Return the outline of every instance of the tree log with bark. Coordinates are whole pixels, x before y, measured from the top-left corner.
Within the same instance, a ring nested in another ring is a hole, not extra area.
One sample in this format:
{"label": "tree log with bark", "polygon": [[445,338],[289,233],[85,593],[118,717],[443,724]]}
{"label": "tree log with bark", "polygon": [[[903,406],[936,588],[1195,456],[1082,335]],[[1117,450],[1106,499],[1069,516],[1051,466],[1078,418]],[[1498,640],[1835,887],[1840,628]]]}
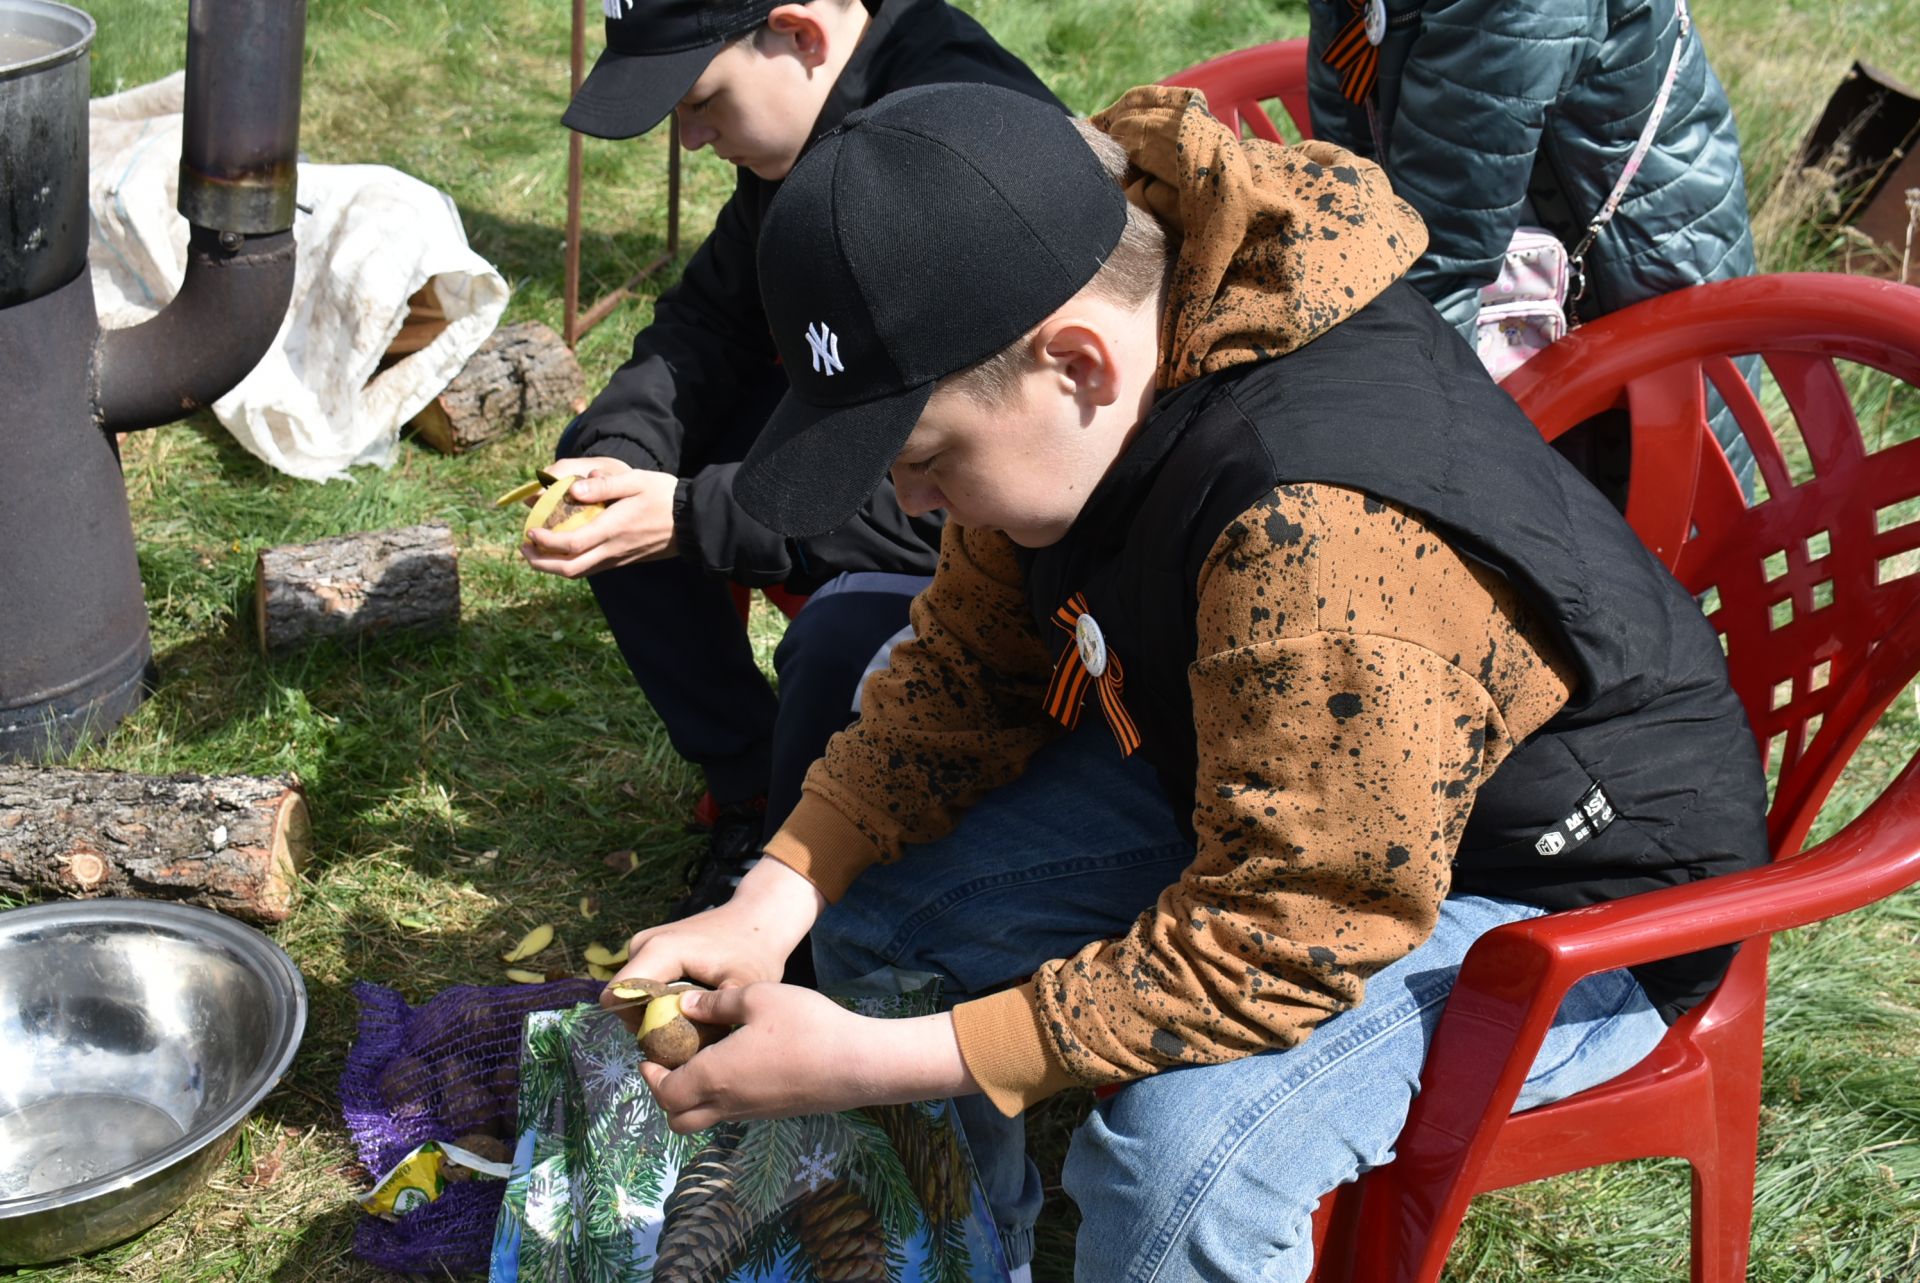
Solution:
{"label": "tree log with bark", "polygon": [[394,530],[360,533],[304,544],[270,548],[259,553],[256,577],[256,625],[263,650],[283,650],[323,638],[390,630],[450,628],[459,621],[458,555],[448,525],[433,523]]}
{"label": "tree log with bark", "polygon": [[287,918],[297,878],[312,849],[305,798],[295,781],[244,776],[156,776],[0,764],[0,893],[20,898],[121,896],[191,902],[265,925]]}
{"label": "tree log with bark", "polygon": [[412,427],[422,441],[445,454],[460,455],[517,431],[538,418],[584,407],[585,377],[575,355],[551,329],[537,322],[525,322],[502,328],[490,336],[446,389],[413,418]]}

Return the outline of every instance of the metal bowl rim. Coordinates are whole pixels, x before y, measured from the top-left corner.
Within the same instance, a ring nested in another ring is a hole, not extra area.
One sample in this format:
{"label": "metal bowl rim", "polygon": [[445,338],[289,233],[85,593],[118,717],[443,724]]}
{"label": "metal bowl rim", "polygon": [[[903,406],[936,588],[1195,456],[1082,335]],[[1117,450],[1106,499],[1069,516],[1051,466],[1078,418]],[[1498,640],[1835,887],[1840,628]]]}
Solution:
{"label": "metal bowl rim", "polygon": [[167,1169],[225,1136],[247,1118],[286,1073],[302,1041],[309,1004],[303,975],[282,948],[261,931],[213,910],[173,902],[102,899],[35,905],[0,911],[0,928],[16,926],[31,918],[36,927],[68,920],[87,923],[140,923],[205,931],[221,938],[258,967],[271,990],[277,977],[291,1001],[276,1013],[276,1025],[267,1050],[229,1106],[150,1158],[85,1182],[38,1195],[0,1200],[0,1221],[60,1209],[132,1186]]}
{"label": "metal bowl rim", "polygon": [[30,61],[7,65],[0,69],[0,78],[12,79],[67,63],[85,56],[97,34],[97,25],[90,14],[60,0],[3,0],[0,8],[57,19],[77,18],[83,30],[76,39]]}

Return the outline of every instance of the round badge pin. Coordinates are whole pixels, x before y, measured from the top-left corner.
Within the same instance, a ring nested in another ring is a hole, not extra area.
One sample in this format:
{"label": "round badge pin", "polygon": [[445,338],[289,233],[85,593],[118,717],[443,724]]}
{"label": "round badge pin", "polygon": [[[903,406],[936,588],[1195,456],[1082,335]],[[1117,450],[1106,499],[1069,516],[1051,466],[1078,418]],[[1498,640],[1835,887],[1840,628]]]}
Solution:
{"label": "round badge pin", "polygon": [[1106,671],[1108,659],[1106,645],[1100,627],[1091,615],[1082,613],[1077,620],[1075,630],[1075,640],[1080,658],[1088,673],[1097,678]]}
{"label": "round badge pin", "polygon": [[1378,46],[1383,40],[1387,22],[1385,0],[1368,0],[1365,11],[1365,34],[1370,44]]}

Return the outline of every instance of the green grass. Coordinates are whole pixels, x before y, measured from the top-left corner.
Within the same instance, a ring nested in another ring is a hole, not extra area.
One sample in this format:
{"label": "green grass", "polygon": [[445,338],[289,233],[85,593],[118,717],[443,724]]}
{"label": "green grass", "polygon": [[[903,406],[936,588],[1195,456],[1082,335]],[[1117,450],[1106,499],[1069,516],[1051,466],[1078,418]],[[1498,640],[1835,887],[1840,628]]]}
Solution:
{"label": "green grass", "polygon": [[[142,1239],[92,1259],[24,1274],[47,1283],[377,1279],[347,1253],[364,1175],[352,1161],[332,1094],[353,1029],[352,980],[373,979],[421,1000],[450,983],[496,978],[496,955],[536,921],[558,923],[568,955],[655,921],[697,845],[682,824],[699,786],[632,687],[585,588],[529,573],[515,555],[513,524],[485,504],[548,454],[558,420],[468,458],[448,460],[407,443],[394,469],[317,487],[270,473],[203,418],[132,438],[125,463],[163,686],[86,762],[107,768],[298,774],[312,803],[317,855],[296,913],[276,934],[307,976],[314,1010],[295,1070],[261,1110],[210,1189]],[[1753,1276],[1764,1281],[1910,1279],[1920,1272],[1920,1074],[1920,900],[1911,895],[1777,942]],[[559,324],[566,140],[557,123],[567,87],[566,5],[452,0],[311,0],[301,148],[314,160],[392,163],[452,193],[474,244],[515,287],[507,318]],[[429,519],[449,521],[462,549],[463,623],[451,637],[332,645],[278,660],[259,657],[250,634],[249,585],[259,547]],[[1453,1280],[1665,1280],[1684,1276],[1686,1179],[1679,1164],[1653,1163],[1589,1173],[1482,1199],[1456,1249]],[[1716,0],[1698,15],[1741,116],[1756,210],[1768,212],[1787,158],[1848,62],[1866,52],[1888,67],[1920,68],[1920,4]],[[1081,111],[1214,53],[1304,31],[1304,5],[1267,0],[974,0],[966,5]],[[586,145],[585,294],[596,297],[659,252],[665,228],[665,153],[659,139]],[[141,84],[180,65],[186,0],[96,0],[95,92]],[[1920,745],[1920,720],[1903,697],[1841,784],[1822,830],[1858,809]],[[1811,209],[1785,206],[1761,252],[1771,268],[1821,264],[1840,242]],[[620,309],[581,346],[590,384],[605,379],[651,311],[645,294]],[[701,152],[688,158],[686,221],[691,246],[731,186],[730,172]],[[1056,1191],[1043,1224],[1039,1279],[1068,1278],[1074,1213]],[[1051,1179],[1085,1096],[1070,1094],[1042,1107],[1035,1131]],[[631,846],[641,867],[621,877],[600,856]],[[587,924],[573,908],[584,894],[603,898],[603,917]],[[753,630],[764,657],[779,627],[763,612]],[[1911,404],[1894,414],[1894,433],[1914,430]]]}

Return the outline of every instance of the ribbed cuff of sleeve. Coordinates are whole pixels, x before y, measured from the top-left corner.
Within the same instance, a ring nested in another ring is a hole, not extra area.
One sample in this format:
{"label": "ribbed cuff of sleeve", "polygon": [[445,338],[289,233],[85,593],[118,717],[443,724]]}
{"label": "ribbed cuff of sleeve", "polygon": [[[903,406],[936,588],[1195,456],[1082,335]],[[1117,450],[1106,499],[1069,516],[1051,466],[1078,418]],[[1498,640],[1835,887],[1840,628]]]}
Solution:
{"label": "ribbed cuff of sleeve", "polygon": [[879,859],[878,849],[844,814],[815,795],[803,792],[800,802],[775,835],[766,842],[765,852],[807,878],[831,902],[837,902],[860,873]]}
{"label": "ribbed cuff of sleeve", "polygon": [[952,1012],[956,1040],[969,1072],[993,1105],[1009,1118],[1051,1095],[1077,1083],[1053,1053],[1042,1032],[1033,983],[960,1004]]}

